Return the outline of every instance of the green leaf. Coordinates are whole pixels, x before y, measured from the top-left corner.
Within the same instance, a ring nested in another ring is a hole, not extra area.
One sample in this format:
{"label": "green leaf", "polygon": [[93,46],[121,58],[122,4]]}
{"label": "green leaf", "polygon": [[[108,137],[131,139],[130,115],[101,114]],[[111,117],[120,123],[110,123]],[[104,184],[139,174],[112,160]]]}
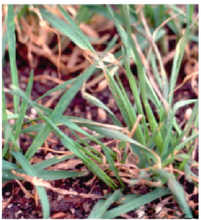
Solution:
{"label": "green leaf", "polygon": [[85,99],[97,106],[105,110],[109,115],[115,125],[122,126],[121,122],[120,122],[109,108],[102,102],[97,98],[85,92],[82,93],[84,99]]}
{"label": "green leaf", "polygon": [[16,169],[19,167],[17,165],[9,162],[3,159],[2,160],[2,169],[5,170]]}
{"label": "green leaf", "polygon": [[186,4],[187,18],[188,26],[190,26],[191,22],[192,24],[194,9],[194,5],[192,5],[188,4],[187,6]]}
{"label": "green leaf", "polygon": [[2,123],[3,129],[4,139],[8,139],[8,135],[6,134],[7,132],[7,127],[9,126],[8,124],[6,110],[6,101],[4,89],[3,78],[2,79]]}
{"label": "green leaf", "polygon": [[92,46],[85,35],[83,33],[77,25],[75,21],[71,18],[67,11],[65,11],[65,10],[62,6],[58,5],[58,7],[65,18],[69,23],[75,32],[76,34],[76,38],[73,39],[70,37],[75,43],[76,44],[81,45],[81,44],[85,46],[81,49],[89,50],[95,53],[95,52]]}
{"label": "green leaf", "polygon": [[[36,176],[38,175],[35,169],[30,165],[28,160],[19,152],[12,152],[12,154],[22,167],[26,173],[27,175],[32,176]],[[50,210],[48,198],[45,190],[44,187],[39,186],[35,186],[39,196],[40,197],[43,211],[43,218],[48,219],[50,214]]]}
{"label": "green leaf", "polygon": [[[76,94],[79,90],[83,83],[85,81],[92,75],[95,68],[94,65],[89,68],[86,71],[76,78],[76,80],[68,91],[66,91],[60,99],[51,115],[50,116],[50,120],[54,121],[61,116],[68,106]],[[51,130],[49,126],[50,125],[45,125],[43,129],[39,132],[29,148],[25,155],[25,156],[29,159],[35,154],[38,149],[44,142],[48,136]]]}
{"label": "green leaf", "polygon": [[[181,65],[182,60],[184,53],[186,44],[187,44],[191,34],[189,29],[188,26],[185,30],[184,36],[180,39],[176,47],[176,50],[174,58],[173,63],[171,74],[169,86],[169,91],[170,93],[173,92],[176,84],[176,82]],[[169,105],[170,107],[172,104],[172,102],[174,93],[170,94],[168,99]]]}
{"label": "green leaf", "polygon": [[41,162],[34,164],[33,166],[36,171],[39,172],[39,171],[49,167],[55,164],[57,164],[63,161],[71,158],[75,156],[76,155],[71,154],[73,155],[70,155],[63,157],[59,159],[59,156],[54,157],[46,160],[44,160]]}
{"label": "green leaf", "polygon": [[173,134],[172,128],[173,126],[174,120],[173,120],[178,109],[179,109],[184,106],[194,103],[198,102],[196,101],[198,100],[181,100],[183,101],[179,101],[174,105],[173,110],[171,110],[170,109],[169,114],[168,118],[169,116],[168,122],[166,126],[167,127],[166,134],[164,141],[163,155],[167,152],[168,148],[171,138],[171,137]]}
{"label": "green leaf", "polygon": [[[114,189],[116,187],[117,187],[116,183],[103,171],[101,170],[97,164],[95,164],[88,156],[87,158],[86,154],[82,152],[84,151],[80,151],[80,145],[72,140],[61,131],[60,130],[52,119],[53,118],[45,116],[35,105],[35,103],[28,99],[28,98],[19,88],[13,87],[15,95],[16,94],[17,94],[23,98],[31,105],[37,110],[37,112],[42,119],[47,123],[46,126],[48,130],[48,132],[52,130],[53,131],[54,131],[57,136],[61,139],[61,141],[65,147],[75,154],[86,166],[89,170],[90,170],[97,176],[101,179],[110,187]],[[59,114],[57,114],[57,118],[59,116],[60,118]],[[34,140],[39,136],[37,134],[37,136]],[[73,88],[74,85],[69,89]],[[59,106],[57,104],[57,106],[55,109]],[[41,134],[42,136],[43,134],[43,133]]]}
{"label": "green leaf", "polygon": [[182,186],[175,178],[173,174],[166,172],[168,171],[162,170],[157,170],[156,173],[157,173],[163,178],[167,179],[167,184],[170,190],[179,204],[182,210],[184,211],[186,219],[187,218],[192,218],[192,214],[190,208],[187,203],[185,196],[185,194],[184,190]]}
{"label": "green leaf", "polygon": [[79,177],[85,176],[90,173],[86,171],[84,172],[80,172],[68,171],[54,170],[56,171],[50,170],[42,170],[38,171],[38,177],[43,179],[47,181],[53,180],[66,179],[68,178]]}
{"label": "green leaf", "polygon": [[[28,104],[25,99],[24,101],[23,99],[19,113],[18,119],[16,123],[15,134],[15,139],[17,139],[20,133],[22,126],[23,122],[26,112]],[[26,95],[29,97],[31,93],[33,82],[33,69],[30,74],[30,76],[26,91]]]}
{"label": "green leaf", "polygon": [[153,201],[154,200],[163,196],[169,194],[169,190],[165,189],[166,188],[162,189],[159,188],[145,195],[143,195],[133,200],[129,201],[128,202],[123,204],[124,205],[119,205],[119,206],[108,211],[102,216],[102,219],[109,219],[117,217],[128,212],[136,209],[148,203]]}
{"label": "green leaf", "polygon": [[64,89],[69,85],[72,83],[74,83],[76,79],[75,78],[70,80],[69,80],[63,83],[48,91],[40,97],[35,100],[36,103],[39,99],[40,100],[54,92]]}
{"label": "green leaf", "polygon": [[[19,86],[18,79],[18,73],[16,63],[16,42],[15,31],[14,14],[14,6],[12,5],[8,5],[7,30],[8,45],[9,57],[11,72],[12,84],[18,87]],[[18,113],[19,101],[19,97],[14,95],[14,112],[17,113]]]}
{"label": "green leaf", "polygon": [[101,206],[95,209],[96,208],[93,208],[88,218],[89,219],[102,219],[102,217],[110,206],[111,205],[117,200],[119,199],[122,194],[120,190],[116,190],[113,194],[108,197],[106,201],[102,202],[101,201]]}

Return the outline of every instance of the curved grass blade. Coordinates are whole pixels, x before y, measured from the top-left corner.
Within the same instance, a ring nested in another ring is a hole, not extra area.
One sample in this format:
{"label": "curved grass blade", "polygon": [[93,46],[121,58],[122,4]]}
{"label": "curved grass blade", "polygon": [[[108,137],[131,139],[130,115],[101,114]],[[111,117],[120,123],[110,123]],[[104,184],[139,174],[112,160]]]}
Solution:
{"label": "curved grass blade", "polygon": [[44,9],[40,9],[40,12],[43,18],[47,21],[55,28],[68,37],[77,45],[81,48],[84,49],[89,50],[88,45],[87,45],[81,40],[80,39],[77,35],[76,31],[69,25],[64,21],[53,14]]}
{"label": "curved grass blade", "polygon": [[73,153],[72,155],[68,155],[63,157],[59,159],[59,155],[57,158],[57,156],[43,161],[35,164],[33,166],[36,171],[39,172],[39,171],[49,167],[55,164],[57,164],[63,161],[71,158],[75,156]]}
{"label": "curved grass blade", "polygon": [[[188,25],[185,31],[184,35],[179,41],[176,47],[176,50],[174,58],[173,63],[170,80],[169,87],[169,91],[170,93],[175,90],[174,89],[176,84],[176,82],[181,65],[182,60],[184,53],[186,44],[187,44],[191,34],[190,33],[190,32]],[[168,96],[168,101],[170,107],[172,104],[173,97],[174,93],[173,93]]]}
{"label": "curved grass blade", "polygon": [[106,212],[102,217],[104,219],[109,219],[117,217],[128,212],[136,209],[148,203],[153,201],[154,200],[170,193],[168,189],[157,189],[153,191],[152,192],[145,195],[139,197],[134,200],[129,201],[126,203]]}
{"label": "curved grass blade", "polygon": [[72,83],[74,83],[76,79],[75,78],[70,80],[69,80],[55,87],[44,94],[35,100],[35,102],[36,102],[41,99],[42,99],[47,96],[54,92],[58,91],[59,90],[65,89],[66,87]]}
{"label": "curved grass blade", "polygon": [[[76,94],[79,90],[83,83],[85,81],[92,75],[95,68],[94,64],[93,66],[89,67],[86,71],[76,78],[76,79],[71,88],[63,94],[54,110],[50,116],[50,120],[54,122],[55,122],[55,120],[61,116],[68,106]],[[49,134],[51,130],[51,128],[46,124],[43,129],[39,132],[29,148],[25,155],[29,160],[34,154],[35,154],[38,149],[44,142]],[[34,102],[34,106],[36,106],[35,104]]]}
{"label": "curved grass blade", "polygon": [[178,109],[179,109],[184,106],[197,102],[197,100],[184,100],[177,102],[174,106],[172,112],[170,109],[169,116],[169,122],[167,126],[166,134],[164,142],[163,152],[162,156],[163,155],[167,152],[171,137],[173,131],[172,130],[174,120],[173,120]]}
{"label": "curved grass blade", "polygon": [[163,178],[167,179],[167,184],[170,190],[179,204],[182,210],[184,211],[186,218],[192,218],[192,214],[190,208],[187,203],[185,196],[185,193],[183,188],[180,183],[176,180],[173,174],[166,172],[168,171],[162,170],[157,170],[156,173],[160,175]]}
{"label": "curved grass blade", "polygon": [[[37,173],[36,177],[41,178],[46,181],[56,180],[63,179],[78,177],[82,177],[87,175],[90,173],[87,171],[81,172],[57,170],[56,171],[50,170],[39,170]],[[15,180],[13,179],[25,180],[21,177],[19,177],[13,174],[10,170],[11,169],[3,169],[2,176],[5,180]],[[23,174],[27,174],[26,173],[24,170],[20,169],[16,169],[15,168],[16,172]]]}
{"label": "curved grass blade", "polygon": [[109,115],[115,125],[122,126],[121,122],[119,121],[113,113],[105,104],[95,97],[85,92],[82,92],[83,98],[87,100],[97,106],[105,110]]}
{"label": "curved grass blade", "polygon": [[167,152],[162,158],[162,160],[166,160],[167,159],[169,155],[173,154],[173,151],[179,151],[191,141],[192,141],[198,137],[198,133],[197,133],[195,134],[194,134],[187,138],[179,144],[176,146],[174,146],[174,145],[169,148]]}
{"label": "curved grass blade", "polygon": [[46,122],[46,126],[48,130],[48,132],[52,130],[53,131],[54,131],[57,136],[61,139],[61,141],[65,147],[75,154],[86,166],[89,170],[90,170],[97,176],[104,181],[107,185],[113,189],[115,189],[116,186],[117,188],[117,184],[103,171],[99,168],[97,164],[96,164],[88,157],[87,157],[83,151],[80,151],[80,145],[72,140],[67,136],[58,128],[57,127],[51,117],[50,118],[44,115],[35,105],[35,103],[28,99],[28,98],[19,88],[13,87],[14,91],[14,93],[20,96],[25,99],[26,99],[27,102],[36,109],[39,116]]}
{"label": "curved grass blade", "polygon": [[[30,165],[28,160],[19,152],[11,152],[12,154],[15,158],[20,164],[26,173],[27,175],[32,176],[36,176],[38,175],[34,168]],[[50,214],[50,210],[48,198],[45,190],[44,187],[39,186],[35,186],[39,196],[40,197],[43,211],[43,218],[48,219]]]}
{"label": "curved grass blade", "polygon": [[160,163],[160,159],[157,154],[152,151],[138,142],[133,139],[132,139],[120,132],[114,129],[105,127],[103,126],[95,126],[92,124],[86,123],[79,121],[82,125],[90,129],[91,130],[95,131],[100,134],[104,135],[105,137],[109,137],[114,138],[114,139],[123,141],[127,142],[132,143],[141,150],[145,153],[151,158],[155,161],[159,163]]}
{"label": "curved grass blade", "polygon": [[58,6],[58,7],[61,12],[65,18],[69,23],[76,33],[77,38],[75,39],[74,40],[75,44],[81,44],[86,45],[84,49],[89,50],[95,53],[95,51],[85,35],[83,33],[77,25],[75,21],[71,18],[67,11],[65,11],[63,7],[59,5]]}
{"label": "curved grass blade", "polygon": [[90,214],[88,218],[89,219],[101,219],[102,217],[110,206],[111,205],[117,200],[119,199],[122,194],[120,190],[116,190],[115,192],[106,199],[106,200],[107,201],[101,202],[102,203],[100,207],[97,208],[99,209],[93,209]]}

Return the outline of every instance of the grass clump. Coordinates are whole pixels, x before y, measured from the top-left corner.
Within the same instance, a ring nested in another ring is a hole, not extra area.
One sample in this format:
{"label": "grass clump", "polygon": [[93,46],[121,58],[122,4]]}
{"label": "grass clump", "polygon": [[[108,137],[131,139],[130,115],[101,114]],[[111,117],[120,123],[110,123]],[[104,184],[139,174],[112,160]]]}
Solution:
{"label": "grass clump", "polygon": [[[3,181],[7,182],[16,179],[29,181],[34,185],[41,200],[44,218],[49,218],[50,210],[47,195],[45,188],[60,191],[52,187],[48,181],[60,179],[84,176],[91,172],[111,188],[114,192],[106,195],[98,201],[90,213],[89,218],[114,218],[138,208],[167,194],[173,194],[180,207],[187,218],[192,218],[191,210],[185,198],[184,189],[177,179],[177,172],[187,175],[188,179],[196,183],[196,177],[189,167],[196,166],[197,162],[191,159],[191,155],[180,151],[185,147],[188,151],[192,144],[191,153],[195,146],[194,142],[198,137],[198,133],[192,127],[192,123],[197,129],[198,123],[198,99],[184,100],[173,103],[174,93],[178,76],[180,70],[186,47],[194,32],[196,21],[193,16],[194,6],[186,5],[186,14],[176,6],[149,6],[118,5],[115,9],[108,5],[107,7],[86,5],[79,8],[79,15],[73,19],[62,5],[56,8],[58,16],[42,7],[32,8],[32,13],[35,13],[37,19],[48,22],[53,28],[70,38],[76,45],[82,49],[86,57],[93,64],[76,78],[63,83],[47,92],[37,100],[33,101],[29,98],[32,89],[34,74],[31,70],[26,92],[22,91],[19,87],[15,53],[16,46],[15,37],[14,8],[9,4],[7,18],[7,35],[12,81],[12,90],[2,89],[2,118],[4,141],[2,157],[3,163]],[[122,44],[120,49],[114,53],[109,52],[115,45],[117,37],[108,42],[107,48],[101,53],[96,51],[88,38],[79,27],[81,20],[90,22],[95,12],[114,22],[117,31]],[[100,108],[104,109],[114,124],[99,123],[76,117],[65,116],[64,113],[79,90],[83,97]],[[112,111],[100,100],[87,92],[86,83],[97,71],[101,69],[101,76],[106,81],[124,121],[119,120]],[[29,163],[38,150],[46,141],[51,131],[60,139],[69,154],[62,157],[57,156],[34,165]],[[162,26],[167,24],[177,37],[177,44],[170,76],[166,72],[162,58],[162,54],[168,54],[165,44],[165,32]],[[86,166],[88,171],[79,172],[46,170],[51,166],[73,158],[78,158]],[[180,127],[176,120],[176,112],[181,108],[190,104],[194,104],[192,112],[184,128]],[[62,95],[54,109],[48,108],[38,104],[37,101],[54,92],[62,91]],[[124,188],[142,184],[151,186],[151,191],[145,195],[137,195],[132,193],[125,195]],[[26,152],[22,152],[19,140],[22,133],[32,137],[33,141]],[[8,114],[6,107],[5,91],[13,95],[13,102],[14,110],[13,114]],[[120,73],[126,76],[132,94],[134,98],[134,105],[130,100],[121,80]],[[31,107],[35,109],[39,117],[33,120],[26,115],[27,110]],[[168,16],[165,12],[168,7],[173,11],[179,12],[176,20]],[[67,126],[75,138],[69,137],[58,127],[62,125]],[[112,140],[114,146],[110,147],[100,139],[108,137]],[[136,64],[136,75],[132,74],[131,61]],[[86,132],[83,127],[96,132],[99,136]],[[107,210],[114,203],[121,203],[117,207]],[[90,145],[87,141],[93,141],[99,148]],[[14,125],[10,124],[8,119],[15,119]],[[182,32],[183,21],[186,25],[185,31]],[[131,195],[136,197],[134,201],[129,199]],[[77,133],[84,135],[84,139],[79,137]],[[149,15],[151,20],[144,19]],[[158,45],[160,46],[162,52],[159,52]],[[90,12],[85,16],[85,11]],[[63,41],[59,38],[59,44]],[[60,18],[65,17],[65,21]],[[37,122],[42,120],[42,124]]]}

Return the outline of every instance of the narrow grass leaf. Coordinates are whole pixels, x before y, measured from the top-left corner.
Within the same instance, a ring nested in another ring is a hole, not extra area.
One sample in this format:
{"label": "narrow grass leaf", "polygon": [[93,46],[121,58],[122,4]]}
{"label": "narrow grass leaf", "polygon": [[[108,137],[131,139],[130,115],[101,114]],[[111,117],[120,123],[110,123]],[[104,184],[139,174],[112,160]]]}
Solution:
{"label": "narrow grass leaf", "polygon": [[[99,210],[101,208],[105,201],[104,199],[99,199],[95,204],[92,209],[91,212],[92,213],[97,212],[97,210]],[[90,217],[89,215],[88,219]]]}
{"label": "narrow grass leaf", "polygon": [[167,159],[169,155],[173,154],[174,151],[179,151],[191,141],[192,141],[198,137],[198,133],[197,133],[195,134],[194,134],[187,138],[179,144],[175,146],[176,145],[173,145],[169,148],[167,152],[162,158],[162,160],[166,160]]}
{"label": "narrow grass leaf", "polygon": [[[61,131],[60,130],[55,124],[52,120],[50,116],[50,118],[44,115],[35,105],[35,103],[28,99],[28,98],[19,88],[13,87],[14,93],[17,94],[26,100],[31,106],[35,107],[36,110],[40,117],[47,123],[45,127],[47,126],[48,132],[52,130],[53,131],[54,131],[56,135],[60,138],[63,145],[77,156],[86,166],[89,170],[90,170],[97,176],[101,179],[110,187],[114,189],[117,187],[116,183],[103,171],[99,168],[97,164],[96,164],[88,157],[82,152],[78,146],[78,145],[81,147],[80,145],[72,140]],[[44,134],[40,132],[42,134],[40,135]]]}
{"label": "narrow grass leaf", "polygon": [[95,210],[93,209],[88,218],[89,219],[102,219],[102,217],[110,206],[117,200],[119,199],[122,194],[120,190],[116,190],[115,192],[106,199],[106,201],[102,202],[101,207],[99,207],[99,208]]}
{"label": "narrow grass leaf", "polygon": [[21,133],[28,133],[36,131],[39,132],[43,127],[44,129],[45,124],[40,124],[42,123],[34,125],[28,127],[21,130]]}
{"label": "narrow grass leaf", "polygon": [[[128,79],[130,87],[131,90],[134,98],[137,109],[137,114],[142,114],[144,116],[144,112],[142,106],[142,104],[140,98],[140,94],[139,94],[136,81],[130,69],[130,67],[127,60],[125,59],[125,55],[123,58],[124,59],[124,63],[126,70],[126,75]],[[143,129],[145,133],[145,138],[147,142],[149,139],[149,133],[145,118],[145,117],[142,118]],[[123,54],[124,56],[124,52],[123,50]],[[134,112],[134,109],[133,110]]]}
{"label": "narrow grass leaf", "polygon": [[121,199],[115,202],[115,203],[119,204],[119,205],[128,203],[129,202],[133,201],[141,196],[140,194],[127,194],[129,195],[124,195]]}
{"label": "narrow grass leaf", "polygon": [[62,33],[66,36],[70,38],[73,42],[81,48],[83,49],[87,49],[88,51],[88,46],[82,41],[80,39],[77,35],[77,34],[73,28],[64,21],[58,17],[44,9],[40,9],[40,12],[44,20],[48,21],[51,25]]}
{"label": "narrow grass leaf", "polygon": [[198,103],[199,105],[198,99],[193,108],[193,110],[190,118],[187,122],[185,128],[182,132],[177,139],[177,140],[174,146],[178,145],[184,136],[185,135],[187,134],[193,123],[193,119],[194,121],[198,114]]}
{"label": "narrow grass leaf", "polygon": [[[140,87],[142,100],[143,100],[145,111],[147,115],[148,120],[150,124],[151,130],[153,132],[157,129],[158,125],[153,113],[153,112],[148,101],[147,95],[146,84],[146,80],[145,73],[140,56],[137,50],[137,48],[132,38],[131,37],[131,30],[128,11],[125,5],[125,10],[124,10],[127,33],[127,37],[129,38],[131,47],[133,52],[131,55],[133,59],[136,63],[137,68],[137,72],[139,80]],[[162,138],[161,133],[159,130],[157,137],[156,135],[155,142],[157,147],[160,153],[162,152],[162,146],[163,141]]]}
{"label": "narrow grass leaf", "polygon": [[194,5],[189,4],[187,5],[186,5],[187,19],[188,26],[190,26],[191,22],[192,24],[194,9]]}
{"label": "narrow grass leaf", "polygon": [[7,130],[8,123],[7,119],[6,108],[6,101],[4,89],[3,78],[2,79],[2,123],[3,129],[4,139],[8,139]]}
{"label": "narrow grass leaf", "polygon": [[[124,188],[124,185],[118,173],[118,171],[116,167],[114,165],[114,161],[112,157],[113,153],[110,148],[105,145],[99,141],[94,138],[94,137],[90,135],[86,132],[80,128],[74,123],[70,121],[63,117],[62,120],[63,124],[64,124],[70,128],[70,129],[74,129],[79,132],[87,136],[88,137],[93,141],[102,147],[102,148],[107,160],[111,166],[111,167],[114,172],[116,177],[119,181]],[[83,148],[82,150],[97,161],[100,161],[98,160],[97,160],[96,156],[89,152],[87,153],[85,149]],[[98,152],[95,153],[98,155]]]}
{"label": "narrow grass leaf", "polygon": [[[54,110],[50,116],[50,120],[54,121],[61,116],[68,106],[76,94],[79,90],[83,83],[85,81],[92,75],[95,68],[94,65],[90,67],[86,70],[86,71],[76,78],[75,82],[73,84],[69,90],[64,93],[57,104],[57,105]],[[29,148],[25,155],[28,158],[26,159],[30,159],[36,152],[39,147],[43,144],[45,140],[48,136],[51,130],[49,126],[50,125],[45,125],[45,127],[39,132]]]}
{"label": "narrow grass leaf", "polygon": [[75,156],[73,153],[72,155],[68,155],[61,158],[58,157],[60,156],[56,156],[54,157],[43,161],[35,164],[33,165],[34,169],[38,172],[41,170],[45,169],[55,164],[57,164],[71,158]]}
{"label": "narrow grass leaf", "polygon": [[7,161],[3,159],[2,160],[2,169],[5,170],[16,169],[19,167],[17,165]]}
{"label": "narrow grass leaf", "polygon": [[86,171],[82,172],[69,171],[53,170],[55,171],[51,170],[40,170],[39,172],[38,170],[38,175],[37,177],[41,178],[47,181],[63,179],[79,177],[85,176],[90,173]]}
{"label": "narrow grass leaf", "polygon": [[94,16],[94,12],[85,5],[81,5],[79,8],[75,19],[78,25],[81,23],[86,23],[90,22],[90,19],[91,21],[93,14]]}
{"label": "narrow grass leaf", "polygon": [[85,47],[81,49],[89,50],[95,53],[95,52],[92,46],[85,35],[83,33],[77,25],[75,21],[71,18],[67,11],[65,11],[65,10],[62,6],[58,5],[58,7],[61,12],[65,18],[69,23],[75,32],[77,37],[72,40],[76,43],[75,44],[81,45],[79,44],[85,45]]}
{"label": "narrow grass leaf", "polygon": [[[37,173],[33,167],[33,166],[30,165],[28,160],[20,153],[22,152],[12,152],[12,154],[22,167],[26,173],[27,175],[32,176],[37,176]],[[35,186],[37,190],[39,197],[40,197],[43,211],[43,218],[48,219],[50,214],[50,210],[49,203],[46,191],[45,191],[44,187],[39,186]]]}
{"label": "narrow grass leaf", "polygon": [[178,102],[174,105],[173,110],[170,110],[169,113],[169,121],[168,121],[166,133],[164,141],[163,154],[165,154],[167,152],[171,137],[172,134],[173,136],[173,132],[172,129],[174,120],[173,120],[178,109],[180,109],[180,108],[193,103],[197,102],[197,100],[183,100]]}
{"label": "narrow grass leaf", "polygon": [[[176,47],[176,50],[174,58],[173,63],[171,74],[169,86],[169,93],[173,92],[176,84],[176,82],[180,68],[182,59],[184,54],[186,43],[187,45],[190,36],[190,32],[188,26],[187,27],[185,31],[184,35],[179,41]],[[168,99],[169,105],[170,107],[172,104],[172,102],[174,93],[170,94]]]}
{"label": "narrow grass leaf", "polygon": [[48,91],[44,94],[35,100],[36,103],[39,99],[40,100],[54,92],[64,89],[69,85],[72,83],[74,83],[76,79],[75,78],[70,80],[69,80],[59,85]]}
{"label": "narrow grass leaf", "polygon": [[[18,78],[18,73],[16,63],[16,40],[15,31],[14,14],[14,6],[12,5],[8,5],[7,25],[7,31],[8,45],[9,57],[11,72],[12,84],[18,87],[19,87]],[[15,95],[14,96],[14,112],[17,113],[18,113],[19,101],[19,97]]]}
{"label": "narrow grass leaf", "polygon": [[168,189],[160,189],[160,188],[153,191],[152,192],[145,195],[139,197],[134,200],[129,201],[126,203],[106,212],[102,217],[104,219],[109,219],[117,217],[128,212],[136,209],[152,201],[170,193]]}
{"label": "narrow grass leaf", "polygon": [[[21,108],[20,109],[18,119],[16,123],[15,132],[15,139],[17,139],[20,133],[23,122],[26,112],[28,104],[26,101],[27,100],[22,100]],[[30,74],[30,77],[28,82],[26,91],[26,95],[29,97],[31,93],[33,82],[33,69]]]}
{"label": "narrow grass leaf", "polygon": [[184,211],[186,218],[192,218],[192,214],[190,208],[187,203],[185,196],[185,193],[183,188],[180,183],[176,180],[173,174],[171,174],[164,170],[157,170],[158,174],[163,178],[167,179],[167,184],[170,190],[179,204],[182,210]]}
{"label": "narrow grass leaf", "polygon": [[115,125],[122,126],[121,122],[119,121],[113,113],[105,104],[95,97],[85,92],[83,93],[82,94],[84,99],[85,99],[97,106],[105,110],[109,115]]}
{"label": "narrow grass leaf", "polygon": [[81,124],[85,126],[92,130],[96,131],[98,133],[102,134],[106,137],[110,137],[114,139],[123,141],[132,143],[141,150],[145,153],[155,161],[158,161],[158,156],[153,152],[146,147],[141,144],[135,140],[130,138],[122,133],[116,130],[109,128],[97,126],[94,126],[90,124],[84,123]]}

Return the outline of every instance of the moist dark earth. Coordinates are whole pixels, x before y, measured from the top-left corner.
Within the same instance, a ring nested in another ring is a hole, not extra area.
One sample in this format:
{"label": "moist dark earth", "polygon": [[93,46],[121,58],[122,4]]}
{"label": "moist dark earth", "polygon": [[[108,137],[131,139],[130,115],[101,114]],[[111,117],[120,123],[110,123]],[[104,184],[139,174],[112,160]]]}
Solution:
{"label": "moist dark earth", "polygon": [[[11,198],[9,202],[3,210],[2,217],[4,219],[20,219],[18,218],[35,219],[42,218],[42,212],[40,203],[36,206],[34,199],[26,196],[17,183],[14,181],[3,185],[2,194],[3,192],[3,201],[6,201]],[[52,191],[48,190],[47,191],[51,209],[51,218],[80,219],[87,218],[90,212],[97,201],[97,199],[85,198],[78,196],[64,196]],[[91,173],[87,176],[79,178],[73,178],[54,181],[51,181],[52,186],[69,190],[71,189],[79,193],[91,193],[101,195],[111,192],[111,189],[104,184],[101,180],[96,179],[91,185],[87,184],[93,177]],[[98,122],[107,122],[108,124],[112,124],[110,118],[103,119],[98,115],[97,110],[98,108],[83,98],[79,91],[65,112],[65,115],[87,118],[90,116],[91,120]],[[155,212],[155,205],[167,197],[165,197],[160,200],[158,199],[147,205],[142,207],[144,214],[140,216],[139,211],[133,211],[126,214],[133,218],[163,218],[165,217]],[[100,99],[103,103],[107,104],[114,113],[118,119],[122,121],[122,116],[108,88],[93,94]],[[30,72],[29,64],[17,53],[17,62],[19,74],[19,82],[21,89],[25,90],[27,80],[29,76]],[[43,81],[38,80],[34,81],[33,88],[31,95],[33,100],[39,97],[49,90],[56,86],[57,84],[49,80]],[[188,82],[175,92],[174,103],[182,99],[197,99],[196,95],[192,90],[190,82]],[[34,76],[41,75],[46,71],[46,74],[54,75],[57,70],[49,61],[44,58],[40,57],[42,63],[34,71]],[[194,185],[188,181],[182,176],[180,176],[180,181],[187,193],[192,195],[189,201],[197,203],[198,201],[198,194],[193,195],[194,189]],[[8,54],[6,54],[5,64],[3,67],[3,73],[4,87],[9,88],[11,83],[9,62],[8,61]],[[165,208],[170,216],[174,216],[175,210],[180,210],[174,199],[172,199],[166,204]],[[125,76],[122,73],[120,77],[127,93],[132,103],[134,102],[129,86],[128,82]],[[22,137],[20,141],[21,146],[24,154],[26,152],[31,143],[32,138]],[[180,123],[183,121],[186,109],[190,106],[180,109],[177,113],[177,119]],[[151,191],[150,187],[144,186],[136,186],[136,190],[138,190],[140,194],[145,194]],[[57,137],[53,136],[57,143],[49,143],[51,148],[56,150],[63,149]],[[12,101],[12,96],[8,94],[6,96],[7,109],[11,111],[13,110]],[[33,194],[33,187],[29,182],[24,182],[23,185],[29,192]],[[182,83],[185,76],[183,71],[184,67],[182,67],[178,79],[178,84]],[[43,151],[40,151],[35,154],[38,158],[44,159],[45,155]],[[60,98],[58,98],[53,101],[49,107],[53,109]],[[198,205],[193,211],[194,218],[198,218]],[[171,62],[166,65],[167,70],[171,69]],[[47,102],[49,98],[47,97],[43,99],[42,104]],[[76,77],[79,73],[71,74],[71,78]],[[184,217],[179,211],[179,219]],[[66,134],[69,131],[61,127]],[[198,151],[195,158],[198,162]],[[128,187],[127,194],[132,189]],[[120,216],[117,218],[127,218],[124,216]],[[62,80],[67,80],[64,76]],[[28,114],[32,111],[29,109]]]}

